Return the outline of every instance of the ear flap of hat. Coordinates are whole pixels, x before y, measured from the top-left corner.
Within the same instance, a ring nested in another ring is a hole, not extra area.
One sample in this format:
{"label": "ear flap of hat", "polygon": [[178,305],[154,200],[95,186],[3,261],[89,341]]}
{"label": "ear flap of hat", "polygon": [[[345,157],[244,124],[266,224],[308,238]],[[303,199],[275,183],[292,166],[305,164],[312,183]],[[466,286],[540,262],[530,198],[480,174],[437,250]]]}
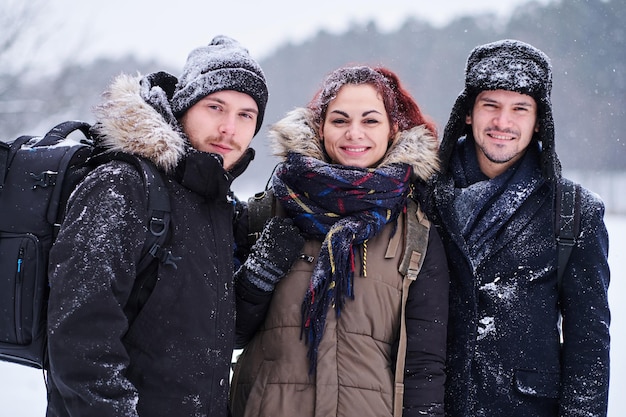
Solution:
{"label": "ear flap of hat", "polygon": [[561,164],[556,152],[555,133],[554,123],[551,108],[551,104],[549,98],[545,98],[538,102],[538,117],[539,129],[536,135],[541,144],[541,159],[542,171],[545,178],[551,181],[559,179],[562,173],[562,169]]}
{"label": "ear flap of hat", "polygon": [[468,95],[466,90],[463,90],[458,96],[452,108],[450,116],[444,130],[443,137],[439,152],[441,163],[441,172],[444,173],[448,171],[450,158],[455,147],[458,139],[464,135],[466,130],[466,117],[469,111]]}

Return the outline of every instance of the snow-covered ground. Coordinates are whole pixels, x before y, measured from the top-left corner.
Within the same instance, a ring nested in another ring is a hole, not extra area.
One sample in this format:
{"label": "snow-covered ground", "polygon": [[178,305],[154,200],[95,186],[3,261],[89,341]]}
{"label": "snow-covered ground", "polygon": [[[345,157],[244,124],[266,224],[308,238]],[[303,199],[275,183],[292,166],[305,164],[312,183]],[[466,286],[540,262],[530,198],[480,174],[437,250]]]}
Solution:
{"label": "snow-covered ground", "polygon": [[[609,231],[610,247],[609,262],[611,270],[611,281],[609,296],[612,311],[611,382],[610,388],[609,417],[622,417],[626,408],[626,397],[622,394],[626,388],[626,358],[624,354],[626,350],[626,303],[621,304],[619,296],[626,293],[626,282],[623,278],[626,274],[626,257],[622,249],[626,250],[626,216],[607,216],[606,223]],[[46,399],[45,387],[42,371],[16,365],[0,362],[0,417],[45,417]]]}

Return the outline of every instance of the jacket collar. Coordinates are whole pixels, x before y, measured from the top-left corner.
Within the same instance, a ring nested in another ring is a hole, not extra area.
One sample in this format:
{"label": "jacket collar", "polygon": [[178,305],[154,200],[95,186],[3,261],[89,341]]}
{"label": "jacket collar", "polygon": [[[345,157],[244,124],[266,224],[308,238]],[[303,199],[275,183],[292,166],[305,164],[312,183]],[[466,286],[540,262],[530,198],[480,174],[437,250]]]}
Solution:
{"label": "jacket collar", "polygon": [[186,188],[191,190],[197,194],[210,198],[220,199],[226,197],[230,192],[230,188],[233,181],[239,174],[243,172],[253,158],[255,152],[251,149],[247,150],[231,171],[227,171],[223,169],[223,162],[219,155],[203,152],[191,149],[186,156],[177,166],[174,174],[177,181]]}
{"label": "jacket collar", "polygon": [[[310,110],[303,108],[298,108],[288,113],[286,117],[271,127],[269,135],[275,154],[285,159],[288,152],[298,153],[324,161],[328,161],[318,134],[319,129],[313,121]],[[437,153],[438,141],[424,126],[417,126],[409,130],[398,132],[379,166],[386,166],[396,163],[405,163],[413,166],[413,174],[415,178],[425,181],[439,169],[439,161]]]}

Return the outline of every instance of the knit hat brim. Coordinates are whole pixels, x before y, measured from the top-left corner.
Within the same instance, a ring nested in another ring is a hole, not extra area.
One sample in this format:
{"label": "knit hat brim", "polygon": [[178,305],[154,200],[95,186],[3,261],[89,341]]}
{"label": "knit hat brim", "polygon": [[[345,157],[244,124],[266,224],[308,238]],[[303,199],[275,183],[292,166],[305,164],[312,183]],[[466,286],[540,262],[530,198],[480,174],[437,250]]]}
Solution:
{"label": "knit hat brim", "polygon": [[188,109],[208,95],[217,92],[227,90],[232,90],[247,94],[253,98],[257,104],[259,112],[255,134],[260,130],[264,116],[268,93],[265,80],[255,73],[244,68],[221,68],[202,75],[189,83],[175,93],[172,102],[172,110],[175,116],[179,117]]}

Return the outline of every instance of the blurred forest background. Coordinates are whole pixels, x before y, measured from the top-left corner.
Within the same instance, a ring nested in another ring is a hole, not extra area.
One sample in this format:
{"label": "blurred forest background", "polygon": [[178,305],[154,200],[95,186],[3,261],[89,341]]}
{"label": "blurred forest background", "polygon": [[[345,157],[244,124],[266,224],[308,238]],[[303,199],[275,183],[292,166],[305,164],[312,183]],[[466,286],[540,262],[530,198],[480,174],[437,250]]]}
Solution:
{"label": "blurred forest background", "polygon": [[[268,80],[270,95],[264,127],[252,143],[258,155],[245,174],[235,182],[235,189],[243,198],[263,188],[276,162],[266,141],[267,128],[292,108],[305,105],[314,94],[323,78],[329,71],[346,64],[384,65],[396,71],[422,107],[436,122],[442,133],[454,100],[463,87],[465,60],[474,46],[503,38],[515,38],[537,46],[551,57],[553,68],[553,101],[557,138],[557,151],[563,164],[565,174],[581,182],[601,195],[610,211],[624,213],[626,209],[624,192],[626,185],[626,2],[622,0],[564,0],[544,5],[532,2],[516,10],[508,20],[495,19],[489,15],[459,18],[442,27],[435,27],[426,22],[410,18],[394,31],[382,31],[373,23],[354,25],[340,35],[321,31],[303,43],[279,45],[273,53],[260,60]],[[7,70],[8,65],[0,65],[0,139],[7,141],[21,134],[42,134],[63,119],[81,119],[93,123],[91,109],[100,99],[100,94],[117,74],[167,70],[178,76],[183,66],[172,68],[155,61],[143,62],[129,56],[120,60],[100,59],[86,65],[67,65],[55,73],[38,75],[27,68]],[[19,18],[3,13],[0,23],[4,29],[0,35],[0,64],[6,59],[2,52],[11,49],[23,30],[28,30],[29,13],[36,13],[36,8],[25,8]],[[36,50],[29,52],[36,61]]]}

